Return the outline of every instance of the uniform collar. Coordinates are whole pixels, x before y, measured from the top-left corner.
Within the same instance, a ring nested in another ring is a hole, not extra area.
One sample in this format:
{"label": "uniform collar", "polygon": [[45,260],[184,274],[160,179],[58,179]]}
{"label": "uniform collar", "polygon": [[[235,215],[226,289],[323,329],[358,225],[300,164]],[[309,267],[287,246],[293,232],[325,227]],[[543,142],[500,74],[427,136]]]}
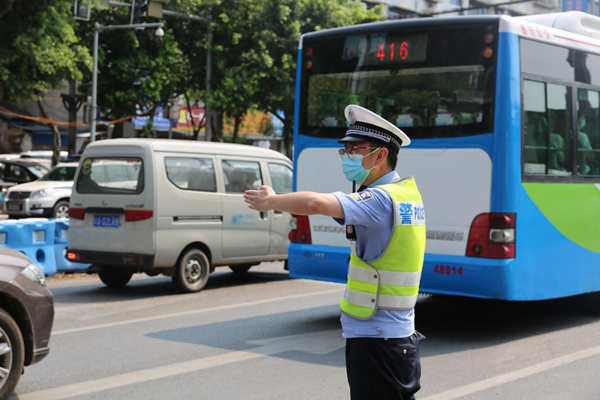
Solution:
{"label": "uniform collar", "polygon": [[370,185],[370,187],[374,186],[383,185],[395,182],[400,180],[400,177],[398,173],[394,170],[386,174]]}

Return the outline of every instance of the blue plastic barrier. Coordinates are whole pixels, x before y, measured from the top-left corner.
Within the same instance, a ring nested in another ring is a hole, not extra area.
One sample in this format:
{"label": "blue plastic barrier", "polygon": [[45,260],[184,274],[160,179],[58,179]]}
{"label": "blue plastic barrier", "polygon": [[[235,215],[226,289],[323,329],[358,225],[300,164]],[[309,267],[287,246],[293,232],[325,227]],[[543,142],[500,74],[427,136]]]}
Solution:
{"label": "blue plastic barrier", "polygon": [[54,275],[57,271],[56,266],[54,242],[55,223],[53,220],[37,219],[28,219],[30,220],[12,221],[6,221],[0,222],[0,246],[8,247],[21,252],[28,256],[31,260],[42,267],[45,275],[50,276]]}
{"label": "blue plastic barrier", "polygon": [[90,264],[73,263],[69,261],[67,257],[68,237],[69,224],[68,221],[59,220],[55,220],[54,243],[54,249],[57,272],[85,272],[90,266]]}

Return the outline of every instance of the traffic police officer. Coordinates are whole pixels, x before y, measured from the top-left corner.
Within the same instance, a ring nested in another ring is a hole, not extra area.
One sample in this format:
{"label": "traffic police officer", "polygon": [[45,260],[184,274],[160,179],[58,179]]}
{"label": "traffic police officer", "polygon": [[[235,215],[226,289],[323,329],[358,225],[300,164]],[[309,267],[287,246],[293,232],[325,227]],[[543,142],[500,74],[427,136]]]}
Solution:
{"label": "traffic police officer", "polygon": [[350,126],[345,137],[340,141],[346,147],[339,150],[344,174],[348,180],[361,186],[357,192],[350,194],[339,192],[328,194],[309,192],[300,192],[278,195],[268,186],[245,192],[245,199],[250,208],[260,211],[275,209],[301,215],[323,214],[335,218],[339,223],[347,225],[347,236],[353,241],[348,273],[348,281],[344,297],[341,301],[343,335],[346,339],[346,364],[352,399],[414,399],[414,395],[420,388],[420,369],[419,346],[423,336],[414,329],[414,308],[418,292],[425,248],[425,216],[421,197],[413,177],[401,179],[395,170],[399,148],[410,143],[408,136],[394,125],[365,108],[350,104],[344,111]]}

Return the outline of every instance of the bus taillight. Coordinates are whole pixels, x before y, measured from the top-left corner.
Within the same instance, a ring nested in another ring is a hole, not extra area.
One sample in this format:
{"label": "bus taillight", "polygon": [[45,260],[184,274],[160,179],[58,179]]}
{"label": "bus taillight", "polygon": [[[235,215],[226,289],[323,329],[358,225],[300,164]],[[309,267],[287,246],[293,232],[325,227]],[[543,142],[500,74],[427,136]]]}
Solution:
{"label": "bus taillight", "polygon": [[300,215],[292,215],[292,224],[291,222],[292,229],[288,235],[290,242],[294,243],[307,244],[312,244],[312,241],[310,227],[308,216]]}
{"label": "bus taillight", "polygon": [[466,254],[468,256],[501,259],[515,258],[515,239],[516,215],[507,213],[485,213],[477,216],[472,223],[468,240]]}

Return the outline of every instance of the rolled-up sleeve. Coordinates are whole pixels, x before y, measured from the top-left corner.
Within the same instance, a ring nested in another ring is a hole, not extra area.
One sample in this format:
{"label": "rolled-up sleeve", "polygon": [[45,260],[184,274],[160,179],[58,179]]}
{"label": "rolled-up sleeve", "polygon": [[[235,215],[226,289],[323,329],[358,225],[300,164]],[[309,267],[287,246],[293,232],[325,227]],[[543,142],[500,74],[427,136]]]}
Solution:
{"label": "rolled-up sleeve", "polygon": [[371,227],[381,223],[381,219],[385,215],[386,205],[392,201],[388,194],[381,189],[375,188],[369,188],[360,192],[349,194],[338,192],[331,193],[339,200],[344,212],[345,218],[341,219],[334,218],[340,225],[358,225],[366,227]]}

